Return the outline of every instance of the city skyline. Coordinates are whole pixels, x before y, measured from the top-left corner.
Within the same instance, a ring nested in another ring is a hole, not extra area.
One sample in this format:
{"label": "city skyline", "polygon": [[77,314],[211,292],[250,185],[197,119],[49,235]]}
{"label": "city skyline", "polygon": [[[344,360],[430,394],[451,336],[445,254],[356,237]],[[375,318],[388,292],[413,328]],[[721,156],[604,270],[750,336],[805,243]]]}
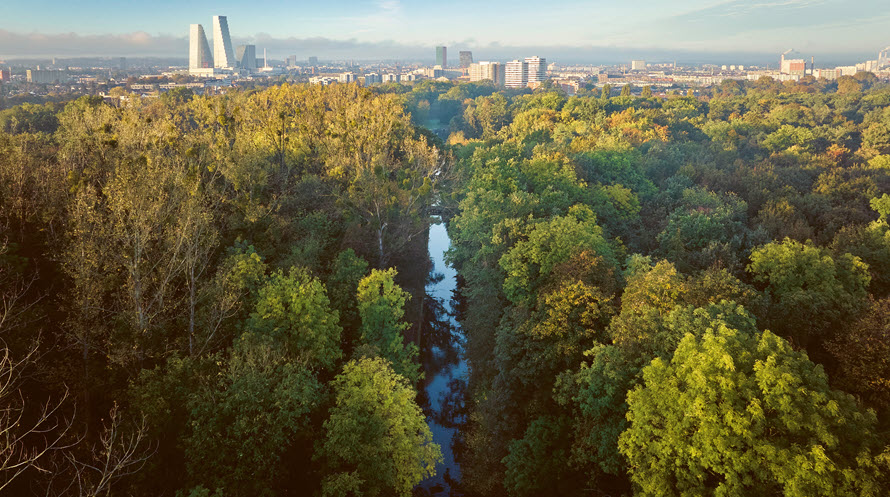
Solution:
{"label": "city skyline", "polygon": [[[89,0],[74,8],[55,1],[37,0],[46,9],[13,5],[0,6],[0,57],[107,55],[178,56],[188,44],[187,26],[195,20],[221,14],[238,20],[231,37],[234,45],[254,44],[275,51],[312,54],[333,57],[426,59],[428,47],[443,45],[481,53],[487,58],[510,59],[523,52],[546,52],[559,59],[596,59],[608,52],[651,59],[662,59],[738,54],[752,64],[753,58],[794,48],[803,53],[838,59],[875,53],[890,44],[890,34],[879,26],[890,26],[890,3],[876,0],[767,0],[754,4],[741,0],[710,2],[703,0],[681,0],[666,8],[653,0],[641,0],[632,6],[617,6],[602,2],[566,2],[543,8],[522,0],[508,10],[500,0],[480,6],[459,0],[442,16],[433,15],[433,6],[410,1],[349,2],[350,9],[305,4],[296,9],[285,4],[250,6],[232,2],[201,2],[166,10],[167,0],[160,0],[158,7],[137,15],[103,0]],[[103,16],[92,16],[90,6],[103,10]],[[472,12],[472,16],[451,16],[456,12]],[[534,23],[536,30],[524,29]]]}

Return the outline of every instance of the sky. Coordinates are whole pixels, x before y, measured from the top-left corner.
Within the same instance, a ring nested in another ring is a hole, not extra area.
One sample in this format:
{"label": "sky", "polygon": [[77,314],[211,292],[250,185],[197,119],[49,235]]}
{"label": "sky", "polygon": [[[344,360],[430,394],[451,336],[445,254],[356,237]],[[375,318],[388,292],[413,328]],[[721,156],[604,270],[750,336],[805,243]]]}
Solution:
{"label": "sky", "polygon": [[746,63],[793,48],[803,56],[854,61],[875,57],[878,50],[890,45],[890,0],[559,0],[545,3],[540,0],[404,0],[188,1],[159,0],[135,2],[127,0],[1,0],[0,5],[0,57],[72,56],[148,56],[187,57],[189,23],[202,23],[209,35],[212,15],[227,15],[233,43],[256,43],[259,54],[265,47],[279,59],[291,54],[303,57],[374,59],[432,59],[434,45],[446,45],[455,60],[458,50],[473,50],[476,60],[512,58],[538,54],[552,60],[606,62],[610,58],[638,57],[646,60],[696,58],[703,62],[734,57],[729,63]]}

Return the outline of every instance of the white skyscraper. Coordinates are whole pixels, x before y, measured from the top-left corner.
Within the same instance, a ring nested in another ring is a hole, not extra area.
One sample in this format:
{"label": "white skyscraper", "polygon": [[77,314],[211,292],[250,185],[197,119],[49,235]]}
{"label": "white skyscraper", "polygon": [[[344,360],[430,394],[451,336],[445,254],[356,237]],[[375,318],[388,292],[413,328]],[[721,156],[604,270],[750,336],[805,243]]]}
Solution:
{"label": "white skyscraper", "polygon": [[199,69],[213,69],[213,61],[208,42],[201,24],[190,24],[190,30],[189,63],[189,71]]}
{"label": "white skyscraper", "polygon": [[524,58],[527,68],[527,84],[531,85],[543,82],[546,78],[546,70],[547,64],[545,58],[541,58],[537,56]]}
{"label": "white skyscraper", "polygon": [[505,76],[505,86],[508,88],[525,88],[528,83],[528,64],[524,61],[514,60],[506,63]]}
{"label": "white skyscraper", "polygon": [[232,68],[236,65],[226,16],[213,16],[213,58],[216,68]]}

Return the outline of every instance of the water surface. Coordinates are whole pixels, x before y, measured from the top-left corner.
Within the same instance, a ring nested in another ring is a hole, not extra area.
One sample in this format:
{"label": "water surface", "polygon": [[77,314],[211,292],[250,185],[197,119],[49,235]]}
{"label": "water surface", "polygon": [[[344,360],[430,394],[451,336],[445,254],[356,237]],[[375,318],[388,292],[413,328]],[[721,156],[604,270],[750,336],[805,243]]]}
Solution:
{"label": "water surface", "polygon": [[423,481],[419,486],[417,494],[440,496],[462,495],[456,487],[461,475],[459,464],[455,460],[453,442],[459,439],[460,429],[464,422],[464,394],[468,369],[463,352],[463,335],[459,324],[454,317],[453,300],[457,284],[456,271],[445,263],[444,254],[451,244],[444,224],[440,222],[430,226],[428,250],[433,266],[426,287],[425,313],[420,342],[423,368],[425,375],[420,396],[435,443],[441,446],[444,461],[436,467],[436,476]]}

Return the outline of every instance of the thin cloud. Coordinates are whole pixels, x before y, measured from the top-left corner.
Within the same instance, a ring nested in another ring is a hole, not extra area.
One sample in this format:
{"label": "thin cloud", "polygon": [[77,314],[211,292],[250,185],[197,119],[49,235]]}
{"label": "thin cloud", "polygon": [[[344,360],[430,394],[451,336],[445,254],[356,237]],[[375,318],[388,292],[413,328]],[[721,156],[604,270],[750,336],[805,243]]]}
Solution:
{"label": "thin cloud", "polygon": [[[774,55],[768,50],[759,50],[730,35],[725,39],[735,41],[734,46],[749,48],[744,52],[737,49],[720,50],[713,47],[670,48],[654,44],[647,46],[610,45],[591,43],[581,45],[557,44],[524,44],[480,43],[473,39],[453,40],[446,42],[450,50],[472,50],[476,60],[496,60],[504,61],[531,55],[539,55],[555,62],[608,64],[625,63],[632,59],[644,59],[651,62],[676,60],[681,63],[742,63],[747,65],[773,61]],[[161,57],[187,60],[189,40],[184,36],[152,35],[141,31],[132,33],[96,35],[21,33],[0,30],[0,58],[96,57],[117,56],[148,57]],[[322,37],[275,37],[265,33],[259,33],[251,37],[233,37],[233,44],[255,44],[259,54],[265,49],[271,59],[281,60],[293,54],[301,58],[316,56],[329,60],[414,60],[432,63],[435,53],[434,44],[410,44],[392,40],[364,41],[356,37],[333,39]],[[862,53],[849,54],[847,63],[863,60]],[[833,50],[833,54],[843,54],[843,50]]]}
{"label": "thin cloud", "polygon": [[72,33],[46,34],[42,33],[17,33],[0,29],[0,56],[9,57],[40,56],[112,56],[117,55],[154,56],[178,54],[187,54],[188,44],[187,38],[161,35],[152,35],[143,31],[121,34],[83,35]]}

